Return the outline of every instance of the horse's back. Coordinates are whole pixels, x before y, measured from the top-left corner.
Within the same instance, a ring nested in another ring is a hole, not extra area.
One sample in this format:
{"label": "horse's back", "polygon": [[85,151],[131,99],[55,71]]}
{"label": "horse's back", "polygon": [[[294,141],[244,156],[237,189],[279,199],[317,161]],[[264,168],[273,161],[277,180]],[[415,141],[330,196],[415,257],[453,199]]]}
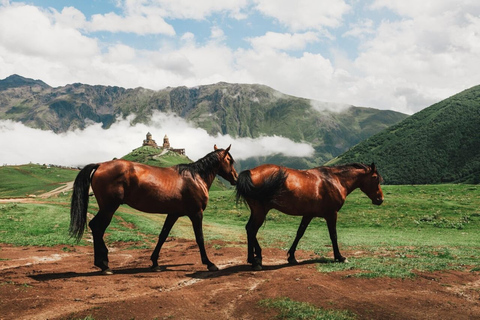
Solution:
{"label": "horse's back", "polygon": [[307,213],[316,216],[323,216],[323,212],[325,208],[338,207],[343,204],[344,198],[341,191],[341,187],[335,177],[328,174],[328,172],[316,169],[301,170],[268,164],[262,165],[250,170],[252,181],[254,185],[259,185],[264,181],[282,169],[286,177],[283,188],[278,193],[271,203],[271,207],[290,215],[304,215]]}
{"label": "horse's back", "polygon": [[164,168],[151,166],[124,160],[114,160],[102,163],[94,174],[92,180],[92,188],[99,203],[116,203],[120,204],[125,203],[136,209],[147,212],[168,212],[172,206],[177,207],[182,201],[184,190],[185,181],[173,167]]}

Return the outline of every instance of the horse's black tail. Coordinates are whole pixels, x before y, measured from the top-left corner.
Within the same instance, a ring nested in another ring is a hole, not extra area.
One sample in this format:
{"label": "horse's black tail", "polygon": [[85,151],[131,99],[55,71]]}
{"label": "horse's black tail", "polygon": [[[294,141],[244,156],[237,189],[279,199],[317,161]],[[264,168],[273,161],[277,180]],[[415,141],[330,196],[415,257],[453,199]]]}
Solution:
{"label": "horse's black tail", "polygon": [[74,183],[71,201],[70,222],[69,233],[71,237],[75,238],[77,242],[82,238],[84,231],[86,227],[88,203],[89,203],[89,191],[92,171],[98,168],[100,164],[89,164],[82,169],[77,176]]}
{"label": "horse's black tail", "polygon": [[262,184],[258,186],[254,186],[251,179],[251,174],[249,170],[246,170],[240,173],[237,180],[236,189],[236,197],[237,205],[240,200],[246,201],[247,199],[251,199],[259,201],[263,203],[267,203],[273,200],[275,196],[279,195],[282,191],[286,180],[288,175],[284,170],[280,169],[275,173],[270,176],[264,180]]}

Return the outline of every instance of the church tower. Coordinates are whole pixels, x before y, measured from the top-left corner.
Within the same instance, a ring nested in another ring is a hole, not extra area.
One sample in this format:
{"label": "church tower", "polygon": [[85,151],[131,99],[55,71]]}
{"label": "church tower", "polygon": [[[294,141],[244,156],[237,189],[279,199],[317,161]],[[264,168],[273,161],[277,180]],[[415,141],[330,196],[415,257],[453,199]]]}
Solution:
{"label": "church tower", "polygon": [[170,145],[168,136],[166,134],[163,140],[163,149],[168,149],[166,150],[170,149]]}
{"label": "church tower", "polygon": [[152,139],[152,136],[150,132],[148,132],[146,136],[146,138],[147,139],[143,140],[143,146],[145,146],[158,147],[155,141],[155,140]]}

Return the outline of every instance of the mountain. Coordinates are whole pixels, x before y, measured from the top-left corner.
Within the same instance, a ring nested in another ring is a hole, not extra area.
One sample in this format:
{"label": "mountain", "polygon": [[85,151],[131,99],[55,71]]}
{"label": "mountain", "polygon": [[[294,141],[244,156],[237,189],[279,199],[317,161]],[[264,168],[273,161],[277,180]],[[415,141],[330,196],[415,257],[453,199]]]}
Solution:
{"label": "mountain", "polygon": [[93,121],[107,128],[119,118],[134,115],[133,123],[148,123],[154,111],[174,113],[181,117],[206,130],[211,134],[228,134],[234,137],[282,136],[297,142],[308,142],[315,148],[315,155],[311,158],[289,158],[279,155],[266,158],[253,158],[243,167],[255,165],[262,162],[274,162],[298,168],[304,168],[319,165],[344,152],[361,141],[405,119],[407,115],[392,111],[350,106],[342,106],[341,111],[331,111],[333,104],[295,97],[284,94],[264,85],[219,83],[191,88],[184,87],[168,88],[157,91],[140,88],[131,89],[97,85],[93,86],[77,83],[55,88],[49,86],[38,80],[29,80],[15,75],[0,81],[0,119],[10,119],[34,128],[47,129],[59,133],[78,128],[84,128]]}
{"label": "mountain", "polygon": [[40,80],[35,80],[23,77],[15,74],[10,76],[5,79],[0,81],[0,90],[5,90],[10,88],[29,87],[35,88],[36,87],[45,88],[49,88],[49,85]]}
{"label": "mountain", "polygon": [[386,183],[391,184],[416,184],[449,183],[480,183],[480,86],[476,86],[450,97],[423,110],[360,143],[342,155],[328,162],[328,164],[336,164],[354,162],[375,162]]}

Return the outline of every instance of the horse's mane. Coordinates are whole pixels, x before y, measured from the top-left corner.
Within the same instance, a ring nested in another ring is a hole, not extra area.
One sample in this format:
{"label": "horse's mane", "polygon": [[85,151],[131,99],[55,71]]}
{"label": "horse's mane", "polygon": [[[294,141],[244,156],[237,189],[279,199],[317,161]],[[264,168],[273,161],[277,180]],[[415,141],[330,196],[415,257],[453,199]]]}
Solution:
{"label": "horse's mane", "polygon": [[210,172],[220,164],[220,160],[218,154],[219,152],[225,149],[218,149],[211,152],[202,158],[192,163],[184,164],[180,164],[176,166],[178,172],[181,174],[187,170],[194,178],[197,173],[204,181],[208,177]]}
{"label": "horse's mane", "polygon": [[315,168],[318,170],[322,172],[329,173],[347,173],[353,169],[364,169],[367,173],[370,169],[370,167],[364,164],[360,163],[349,163],[351,164],[347,164],[332,166],[322,166]]}
{"label": "horse's mane", "polygon": [[336,168],[342,171],[344,170],[357,169],[362,169],[369,170],[370,168],[370,167],[364,164],[360,163],[349,163],[351,164],[347,164],[334,166],[331,168]]}

